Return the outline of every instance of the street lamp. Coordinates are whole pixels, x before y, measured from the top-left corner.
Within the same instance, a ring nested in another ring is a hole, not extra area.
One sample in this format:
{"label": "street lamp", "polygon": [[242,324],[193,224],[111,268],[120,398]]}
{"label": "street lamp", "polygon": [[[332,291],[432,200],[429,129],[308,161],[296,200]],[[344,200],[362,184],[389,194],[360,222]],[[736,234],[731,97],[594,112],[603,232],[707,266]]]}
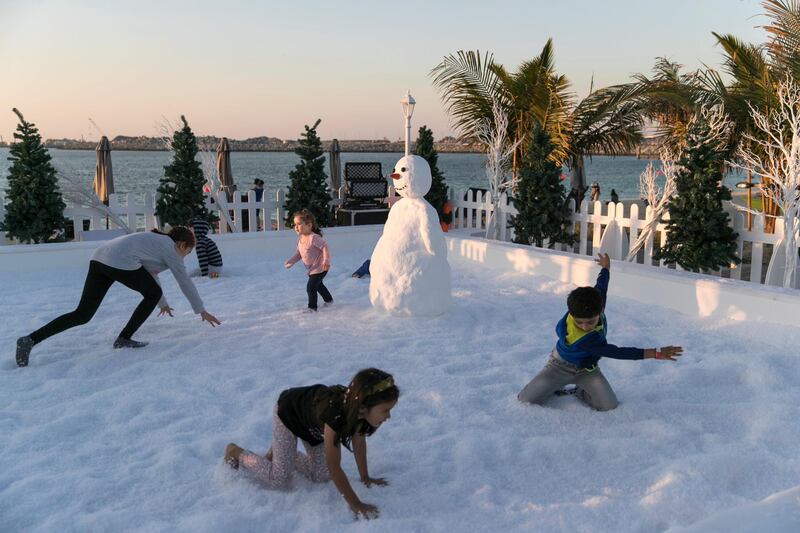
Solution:
{"label": "street lamp", "polygon": [[747,182],[736,182],[736,188],[741,189],[747,189],[747,214],[746,219],[747,223],[748,231],[752,231],[751,207],[752,209],[752,196],[751,189],[759,184],[752,183],[751,174],[748,166],[747,177]]}
{"label": "street lamp", "polygon": [[410,140],[411,132],[411,118],[413,114],[415,103],[416,103],[409,90],[406,96],[401,101],[403,108],[403,113],[405,118],[406,124],[405,147],[405,156],[409,155]]}

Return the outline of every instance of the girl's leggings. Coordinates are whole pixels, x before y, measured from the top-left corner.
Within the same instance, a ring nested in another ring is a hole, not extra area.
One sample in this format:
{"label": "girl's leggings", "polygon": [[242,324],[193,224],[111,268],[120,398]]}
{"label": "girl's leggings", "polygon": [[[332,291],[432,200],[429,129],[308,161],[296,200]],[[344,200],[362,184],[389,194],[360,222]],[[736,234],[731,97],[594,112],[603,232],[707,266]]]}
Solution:
{"label": "girl's leggings", "polygon": [[143,267],[133,271],[114,268],[97,261],[90,261],[89,269],[79,304],[75,310],[58,317],[29,335],[36,344],[50,337],[73,327],[88,323],[95,314],[111,285],[115,282],[119,282],[129,288],[142,294],[143,299],[134,311],[131,317],[119,336],[129,340],[157,306],[162,294],[162,289],[149,272]]}
{"label": "girl's leggings", "polygon": [[553,397],[554,393],[569,384],[575,384],[578,388],[576,394],[579,399],[598,411],[606,411],[616,409],[618,401],[613,390],[598,366],[595,365],[593,369],[582,369],[561,359],[554,349],[545,367],[518,393],[518,399],[522,401],[537,404],[543,404]]}
{"label": "girl's leggings", "polygon": [[239,457],[239,467],[247,472],[269,489],[285,489],[289,487],[293,471],[296,469],[313,482],[323,482],[331,479],[325,462],[323,445],[311,446],[307,441],[302,441],[307,453],[297,451],[297,438],[283,423],[277,415],[277,404],[273,410],[273,435],[272,448],[273,456],[272,461],[246,450],[242,451]]}
{"label": "girl's leggings", "polygon": [[330,293],[323,283],[323,279],[326,275],[328,271],[316,274],[310,274],[307,285],[308,301],[308,308],[313,309],[317,309],[317,293],[322,296],[323,300],[328,303],[332,302],[333,299]]}

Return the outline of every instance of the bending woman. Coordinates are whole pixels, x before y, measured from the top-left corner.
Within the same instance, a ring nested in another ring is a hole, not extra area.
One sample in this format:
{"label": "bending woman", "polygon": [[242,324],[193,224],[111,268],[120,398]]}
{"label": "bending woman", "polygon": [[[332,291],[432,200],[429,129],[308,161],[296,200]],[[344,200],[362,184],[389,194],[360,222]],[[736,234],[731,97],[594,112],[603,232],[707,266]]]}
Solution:
{"label": "bending woman", "polygon": [[187,273],[182,259],[193,251],[196,238],[190,229],[178,225],[167,234],[157,231],[125,235],[114,239],[96,249],[91,258],[88,272],[80,301],[75,310],[58,317],[39,329],[17,340],[16,355],[17,366],[27,366],[33,346],[54,335],[76,326],[88,323],[94,315],[112,284],[118,282],[142,294],[143,298],[113,344],[113,348],[140,348],[148,343],[132,340],[133,335],[161,301],[161,315],[166,313],[172,316],[171,309],[163,298],[162,290],[157,280],[157,273],[169,269],[195,312],[213,326],[220,324],[218,319],[206,311],[196,288]]}

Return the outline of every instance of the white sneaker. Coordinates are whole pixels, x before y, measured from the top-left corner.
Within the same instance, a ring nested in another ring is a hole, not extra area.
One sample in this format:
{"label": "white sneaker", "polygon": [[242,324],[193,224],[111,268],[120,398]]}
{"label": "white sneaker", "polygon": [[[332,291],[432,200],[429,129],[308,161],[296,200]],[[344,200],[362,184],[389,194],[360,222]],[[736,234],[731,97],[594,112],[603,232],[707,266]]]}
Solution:
{"label": "white sneaker", "polygon": [[317,311],[317,309],[307,308],[302,312],[306,314],[316,313]]}
{"label": "white sneaker", "polygon": [[334,302],[332,301],[330,302],[325,302],[323,303],[323,307],[329,307],[333,306]]}

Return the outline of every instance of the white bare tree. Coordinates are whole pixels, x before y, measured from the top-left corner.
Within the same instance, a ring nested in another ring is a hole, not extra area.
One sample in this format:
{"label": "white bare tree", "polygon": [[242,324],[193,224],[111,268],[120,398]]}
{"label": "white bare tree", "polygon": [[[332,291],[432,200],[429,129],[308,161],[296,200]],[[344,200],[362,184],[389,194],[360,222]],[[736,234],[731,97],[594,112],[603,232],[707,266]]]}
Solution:
{"label": "white bare tree", "polygon": [[[635,261],[638,252],[654,233],[663,215],[667,210],[668,204],[675,193],[676,187],[677,166],[673,158],[665,149],[660,152],[661,170],[657,172],[650,162],[640,176],[640,196],[647,200],[648,205],[651,209],[651,217],[648,223],[643,229],[631,247],[625,261]],[[657,176],[660,173],[664,175],[665,183],[663,189],[657,185]]]}
{"label": "white bare tree", "polygon": [[[216,165],[216,148],[207,142],[198,142],[198,155],[203,173],[210,191],[213,193],[220,190],[221,186]],[[157,137],[162,145],[168,152],[172,152],[172,140],[174,132],[181,128],[162,115],[161,121],[156,123]]]}
{"label": "white bare tree", "polygon": [[129,233],[133,231],[123,219],[118,215],[112,212],[109,207],[102,202],[95,193],[77,174],[63,171],[58,171],[59,184],[63,197],[70,203],[76,206],[90,209],[96,211],[101,215],[106,217],[118,227]]}
{"label": "white bare tree", "polygon": [[779,206],[783,214],[785,267],[782,286],[789,288],[794,287],[798,253],[798,245],[796,237],[800,224],[798,217],[800,209],[800,88],[794,81],[787,79],[780,84],[777,92],[779,105],[768,113],[763,113],[750,106],[750,113],[757,134],[746,134],[737,154],[739,161],[733,165],[743,169],[749,164],[753,172],[760,176],[760,188],[763,196],[770,198]]}
{"label": "white bare tree", "polygon": [[497,100],[493,100],[492,105],[493,120],[485,119],[477,128],[476,137],[483,146],[487,157],[485,169],[492,201],[492,210],[487,225],[486,237],[496,240],[500,238],[501,225],[505,220],[500,220],[499,212],[501,197],[513,184],[510,172],[510,162],[517,147],[521,141],[512,142],[508,136],[508,115],[501,105]]}

